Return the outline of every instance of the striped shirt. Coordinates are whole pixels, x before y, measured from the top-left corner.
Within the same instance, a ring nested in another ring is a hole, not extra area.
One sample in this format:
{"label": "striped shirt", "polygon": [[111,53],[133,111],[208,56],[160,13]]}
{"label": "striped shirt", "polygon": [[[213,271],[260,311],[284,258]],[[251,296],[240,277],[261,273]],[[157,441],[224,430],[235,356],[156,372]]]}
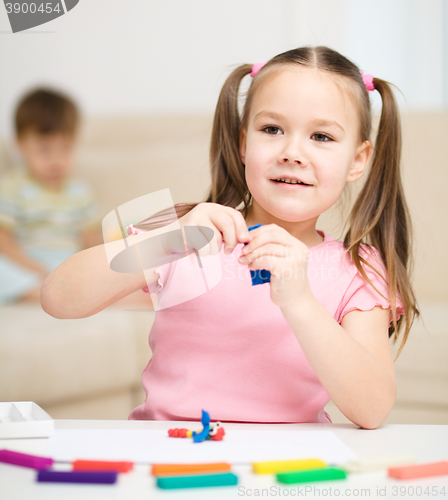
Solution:
{"label": "striped shirt", "polygon": [[27,248],[47,248],[79,251],[81,247],[81,235],[85,230],[99,226],[98,207],[90,187],[83,181],[72,178],[67,178],[60,190],[50,190],[34,178],[25,170],[19,170],[0,178],[0,226],[11,230],[20,246]]}

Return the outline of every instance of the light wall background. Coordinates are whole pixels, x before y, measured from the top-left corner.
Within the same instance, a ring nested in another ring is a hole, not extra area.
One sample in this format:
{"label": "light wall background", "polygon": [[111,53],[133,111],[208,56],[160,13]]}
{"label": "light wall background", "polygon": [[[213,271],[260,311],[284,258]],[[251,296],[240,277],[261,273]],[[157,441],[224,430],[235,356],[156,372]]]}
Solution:
{"label": "light wall background", "polygon": [[318,2],[310,0],[193,0],[187,2],[183,0],[80,0],[79,4],[67,14],[49,23],[25,32],[12,34],[4,6],[0,5],[0,135],[5,138],[11,137],[11,117],[14,105],[21,94],[31,86],[42,83],[55,85],[71,93],[78,101],[87,115],[128,113],[213,111],[221,85],[233,65],[267,60],[278,53],[300,45],[327,45],[341,52],[360,66],[361,70],[393,82],[404,93],[399,98],[402,108],[412,110],[438,110],[447,105],[448,44],[443,31],[448,24],[448,0],[322,0]]}

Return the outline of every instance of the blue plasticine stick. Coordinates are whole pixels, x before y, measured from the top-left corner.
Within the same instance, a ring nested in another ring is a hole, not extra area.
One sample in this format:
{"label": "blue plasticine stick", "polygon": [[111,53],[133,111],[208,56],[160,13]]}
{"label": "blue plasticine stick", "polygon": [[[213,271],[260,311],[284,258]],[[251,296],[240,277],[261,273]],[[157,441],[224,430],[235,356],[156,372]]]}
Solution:
{"label": "blue plasticine stick", "polygon": [[[262,284],[270,282],[270,278],[271,274],[270,271],[264,270],[265,269],[262,270],[250,271],[252,282],[252,286],[260,284]],[[261,226],[263,224],[259,224],[257,225],[251,226],[247,229],[250,231],[257,228]],[[244,243],[245,246],[248,243]]]}
{"label": "blue plasticine stick", "polygon": [[37,475],[37,482],[52,482],[75,483],[111,484],[116,483],[118,472],[94,472],[64,471],[40,470]]}

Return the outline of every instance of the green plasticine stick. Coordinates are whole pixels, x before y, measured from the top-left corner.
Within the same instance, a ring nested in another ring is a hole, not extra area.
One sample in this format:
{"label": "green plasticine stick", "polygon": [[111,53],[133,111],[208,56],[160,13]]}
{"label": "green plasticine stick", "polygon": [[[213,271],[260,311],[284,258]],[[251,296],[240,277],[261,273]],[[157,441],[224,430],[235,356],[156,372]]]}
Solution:
{"label": "green plasticine stick", "polygon": [[222,474],[215,474],[182,476],[158,477],[157,480],[157,486],[164,489],[190,488],[201,487],[226,486],[232,486],[238,484],[238,477],[232,473],[226,473]]}
{"label": "green plasticine stick", "polygon": [[332,480],[341,479],[345,479],[347,475],[346,471],[341,469],[333,468],[325,468],[321,469],[317,469],[301,471],[281,473],[277,474],[277,480],[282,483],[289,484],[318,481]]}

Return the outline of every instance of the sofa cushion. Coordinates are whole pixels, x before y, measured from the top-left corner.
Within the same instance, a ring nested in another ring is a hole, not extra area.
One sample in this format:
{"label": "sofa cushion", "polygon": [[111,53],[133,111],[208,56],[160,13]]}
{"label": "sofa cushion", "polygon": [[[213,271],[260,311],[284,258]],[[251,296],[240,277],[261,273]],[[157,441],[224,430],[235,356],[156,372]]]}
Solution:
{"label": "sofa cushion", "polygon": [[150,357],[150,352],[147,340],[155,312],[123,311],[117,308],[109,308],[96,315],[85,319],[67,320],[56,319],[46,314],[38,304],[21,303],[0,308],[0,401],[32,400],[42,404],[49,404],[128,389],[139,385],[142,372]]}

